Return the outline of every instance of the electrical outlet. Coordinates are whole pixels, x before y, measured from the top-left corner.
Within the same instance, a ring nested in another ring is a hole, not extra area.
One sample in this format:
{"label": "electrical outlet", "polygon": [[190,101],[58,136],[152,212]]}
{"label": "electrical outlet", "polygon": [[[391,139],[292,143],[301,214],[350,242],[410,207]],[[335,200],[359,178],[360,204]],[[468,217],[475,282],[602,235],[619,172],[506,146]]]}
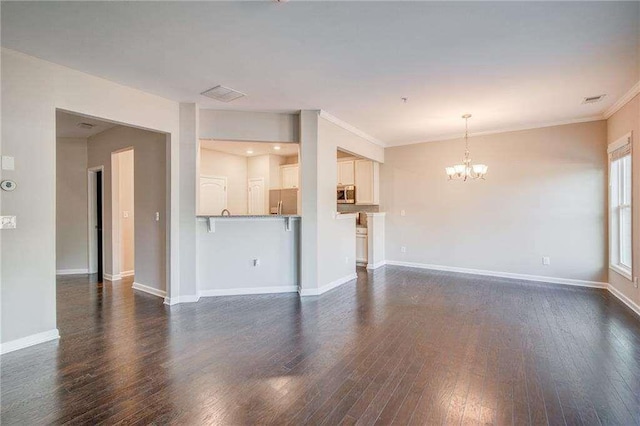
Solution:
{"label": "electrical outlet", "polygon": [[405,246],[401,246],[401,250],[400,248],[401,253],[406,253],[406,248]]}
{"label": "electrical outlet", "polygon": [[260,259],[256,258],[254,259],[253,260],[253,266],[255,267],[260,266]]}
{"label": "electrical outlet", "polygon": [[16,216],[0,216],[0,229],[15,229],[17,225],[16,224]]}
{"label": "electrical outlet", "polygon": [[400,213],[401,216],[405,216],[406,214],[405,210],[401,210]]}
{"label": "electrical outlet", "polygon": [[158,221],[160,220],[160,216],[159,212],[155,212],[155,220]]}
{"label": "electrical outlet", "polygon": [[345,257],[345,263],[348,264],[349,262],[349,257]]}
{"label": "electrical outlet", "polygon": [[638,277],[634,277],[633,283],[634,287],[634,288],[638,288]]}
{"label": "electrical outlet", "polygon": [[550,265],[550,257],[548,256],[543,256],[542,259],[542,264],[546,266]]}

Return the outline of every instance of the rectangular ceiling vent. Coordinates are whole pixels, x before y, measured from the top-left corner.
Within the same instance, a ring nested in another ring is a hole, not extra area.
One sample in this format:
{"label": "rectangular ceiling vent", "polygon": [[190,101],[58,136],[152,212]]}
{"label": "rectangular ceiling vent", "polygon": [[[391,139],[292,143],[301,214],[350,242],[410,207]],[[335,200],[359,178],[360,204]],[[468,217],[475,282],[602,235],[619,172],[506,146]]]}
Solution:
{"label": "rectangular ceiling vent", "polygon": [[582,103],[585,104],[597,103],[598,102],[602,100],[606,95],[604,94],[600,95],[588,97],[585,97]]}
{"label": "rectangular ceiling vent", "polygon": [[239,98],[246,96],[245,94],[230,88],[220,85],[203,92],[200,94],[222,102],[230,102]]}

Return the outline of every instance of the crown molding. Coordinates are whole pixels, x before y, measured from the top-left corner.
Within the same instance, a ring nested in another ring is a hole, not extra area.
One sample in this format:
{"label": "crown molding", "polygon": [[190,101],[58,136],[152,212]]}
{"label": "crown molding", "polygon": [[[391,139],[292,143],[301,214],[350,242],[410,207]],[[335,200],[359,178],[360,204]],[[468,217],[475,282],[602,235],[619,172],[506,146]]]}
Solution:
{"label": "crown molding", "polygon": [[619,110],[637,95],[640,93],[640,81],[639,81],[610,107],[604,111],[603,116],[606,119],[610,118],[614,114]]}
{"label": "crown molding", "polygon": [[350,132],[355,135],[364,139],[381,147],[387,147],[387,144],[371,136],[357,128],[342,120],[330,114],[323,110],[320,110],[319,116],[324,119]]}
{"label": "crown molding", "polygon": [[[605,120],[604,116],[599,115],[580,118],[548,122],[527,124],[519,126],[499,128],[487,131],[477,132],[473,132],[470,137],[474,137],[481,136],[504,133],[522,131],[557,126]],[[423,140],[396,144],[392,145],[387,145],[388,148],[425,143],[445,141],[464,138],[464,133],[457,133],[455,134],[449,134]]]}

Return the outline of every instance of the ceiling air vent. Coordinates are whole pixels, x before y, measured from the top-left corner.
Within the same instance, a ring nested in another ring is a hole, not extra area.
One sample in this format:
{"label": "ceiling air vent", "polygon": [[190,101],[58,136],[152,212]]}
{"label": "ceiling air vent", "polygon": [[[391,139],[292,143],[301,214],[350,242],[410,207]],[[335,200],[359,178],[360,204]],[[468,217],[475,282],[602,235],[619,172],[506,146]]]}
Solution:
{"label": "ceiling air vent", "polygon": [[90,130],[91,129],[96,126],[94,124],[83,122],[77,124],[77,127],[84,129]]}
{"label": "ceiling air vent", "polygon": [[222,102],[230,102],[239,98],[246,96],[245,94],[230,88],[219,85],[200,94]]}
{"label": "ceiling air vent", "polygon": [[585,104],[597,103],[598,102],[602,100],[606,95],[604,94],[600,95],[588,97],[585,97],[582,103]]}

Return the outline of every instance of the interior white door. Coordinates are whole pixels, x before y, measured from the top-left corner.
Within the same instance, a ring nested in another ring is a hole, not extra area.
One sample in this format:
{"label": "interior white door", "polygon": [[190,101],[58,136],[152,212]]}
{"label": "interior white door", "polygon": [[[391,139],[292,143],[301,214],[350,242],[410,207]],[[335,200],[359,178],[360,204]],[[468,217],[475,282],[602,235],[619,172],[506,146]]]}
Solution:
{"label": "interior white door", "polygon": [[227,177],[200,176],[200,203],[199,201],[200,210],[199,214],[206,215],[220,215],[223,210],[227,208]]}
{"label": "interior white door", "polygon": [[265,207],[265,186],[263,178],[253,178],[248,180],[248,201],[249,199],[248,208],[248,215],[262,215],[266,214]]}

